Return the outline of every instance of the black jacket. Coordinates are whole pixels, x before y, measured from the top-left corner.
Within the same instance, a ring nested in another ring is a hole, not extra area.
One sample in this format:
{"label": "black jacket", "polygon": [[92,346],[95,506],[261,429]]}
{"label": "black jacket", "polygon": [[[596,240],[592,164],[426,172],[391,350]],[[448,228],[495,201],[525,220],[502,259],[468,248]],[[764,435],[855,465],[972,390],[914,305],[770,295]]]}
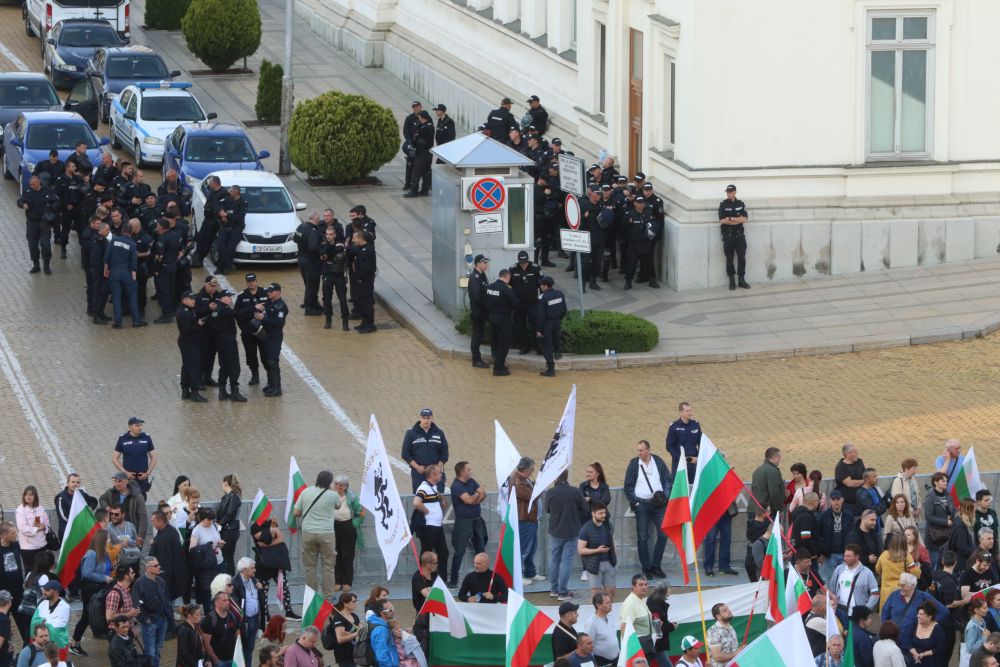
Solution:
{"label": "black jacket", "polygon": [[[66,525],[71,507],[73,497],[65,487],[55,498],[54,503],[57,511],[59,522],[59,536],[64,534]],[[83,499],[91,509],[96,509],[98,504],[98,500],[81,489],[76,490],[82,494]]]}
{"label": "black jacket", "polygon": [[153,539],[149,555],[157,558],[161,566],[161,576],[165,581],[172,600],[180,597],[188,587],[190,579],[183,547],[178,531],[174,526],[167,524],[162,530],[158,531]]}
{"label": "black jacket", "polygon": [[186,622],[183,622],[178,625],[177,632],[177,658],[176,667],[198,667],[200,661],[206,658],[201,636],[196,629]]}
{"label": "black jacket", "polygon": [[518,300],[513,289],[502,280],[498,279],[487,287],[487,306],[491,320],[494,320],[499,323],[510,322],[514,310],[518,308]]}
{"label": "black jacket", "polygon": [[480,273],[474,269],[470,275],[467,290],[469,299],[471,316],[477,318],[486,318],[488,314],[488,309],[486,297],[486,291],[488,284],[485,273]]}
{"label": "black jacket", "polygon": [[434,464],[439,462],[446,463],[449,458],[448,442],[443,430],[438,427],[436,423],[432,422],[430,428],[425,432],[418,420],[404,435],[401,456],[408,464],[412,461],[424,466]]}
{"label": "black jacket", "polygon": [[439,146],[454,140],[456,137],[456,130],[454,121],[448,116],[444,114],[437,122],[435,133],[435,142]]}
{"label": "black jacket", "polygon": [[121,637],[116,632],[109,643],[108,654],[111,667],[140,667],[142,663],[139,653],[131,637]]}
{"label": "black jacket", "polygon": [[239,514],[241,503],[241,499],[239,495],[231,491],[222,497],[216,511],[216,521],[223,530],[239,530]]}
{"label": "black jacket", "polygon": [[821,550],[821,537],[816,514],[803,505],[799,505],[791,515],[791,538],[792,544],[796,549],[807,548],[811,555],[818,555]]}
{"label": "black jacket", "polygon": [[[630,506],[634,508],[638,501],[635,493],[635,489],[640,480],[639,460],[637,456],[629,462],[626,471],[624,481],[624,492],[629,502]],[[650,454],[659,473],[661,485],[665,496],[669,497],[672,483],[669,477],[669,472],[666,463],[657,454]],[[645,479],[642,479],[640,483],[645,484]]]}
{"label": "black jacket", "polygon": [[487,127],[491,132],[493,139],[504,143],[511,128],[518,128],[519,124],[513,115],[510,111],[501,107],[490,112],[486,122]]}

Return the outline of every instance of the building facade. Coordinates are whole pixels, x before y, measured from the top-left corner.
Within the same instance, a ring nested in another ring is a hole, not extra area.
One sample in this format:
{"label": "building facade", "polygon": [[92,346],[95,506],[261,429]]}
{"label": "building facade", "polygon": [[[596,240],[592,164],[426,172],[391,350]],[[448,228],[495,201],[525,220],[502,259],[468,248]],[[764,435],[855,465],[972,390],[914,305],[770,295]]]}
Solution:
{"label": "building facade", "polygon": [[[667,284],[681,290],[723,285],[726,281],[716,210],[726,184],[735,183],[748,207],[748,279],[756,282],[790,280],[997,256],[1000,251],[1000,126],[992,118],[1000,104],[1000,90],[989,84],[997,53],[988,31],[1000,21],[1000,3],[969,0],[841,0],[834,2],[711,0],[301,0],[296,4],[313,29],[366,66],[386,68],[432,102],[444,102],[458,123],[474,129],[505,95],[520,103],[533,93],[540,96],[553,121],[548,133],[583,156],[614,155],[622,172],[644,171],[668,205],[664,265]],[[519,118],[527,106],[519,104],[512,111]]]}

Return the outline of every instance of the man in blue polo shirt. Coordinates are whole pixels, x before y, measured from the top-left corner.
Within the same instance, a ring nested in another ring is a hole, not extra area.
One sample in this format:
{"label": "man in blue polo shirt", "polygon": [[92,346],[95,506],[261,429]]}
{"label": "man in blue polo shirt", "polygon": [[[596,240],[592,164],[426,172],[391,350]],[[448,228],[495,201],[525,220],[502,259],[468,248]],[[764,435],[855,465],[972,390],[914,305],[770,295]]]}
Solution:
{"label": "man in blue polo shirt", "polygon": [[151,484],[150,480],[157,463],[157,457],[151,437],[143,431],[144,421],[135,415],[128,420],[128,431],[119,437],[114,451],[113,462],[116,468],[125,473],[138,484],[145,499]]}
{"label": "man in blue polo shirt", "polygon": [[[481,504],[486,498],[486,492],[472,476],[472,466],[466,461],[460,461],[455,466],[456,476],[450,488],[454,511],[454,525],[452,535],[452,543],[455,551],[452,557],[451,570],[448,585],[453,588],[458,587],[460,570],[468,544],[472,543],[475,555],[484,551],[487,541],[486,525],[481,515]],[[446,576],[448,575],[446,563],[441,566]]]}
{"label": "man in blue polo shirt", "polygon": [[692,418],[693,412],[691,405],[687,402],[681,402],[678,407],[680,417],[669,426],[666,441],[666,449],[671,458],[671,475],[675,475],[678,467],[681,451],[685,452],[688,477],[689,482],[693,483],[697,466],[697,459],[700,449],[701,431],[700,424]]}

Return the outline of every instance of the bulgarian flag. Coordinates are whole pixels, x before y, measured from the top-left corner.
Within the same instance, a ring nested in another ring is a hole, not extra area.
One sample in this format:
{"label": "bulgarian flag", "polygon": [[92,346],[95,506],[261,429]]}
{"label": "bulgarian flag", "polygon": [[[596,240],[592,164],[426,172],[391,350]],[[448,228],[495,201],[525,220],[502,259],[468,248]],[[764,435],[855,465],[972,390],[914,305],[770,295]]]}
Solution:
{"label": "bulgarian flag", "polygon": [[794,567],[789,567],[788,572],[785,589],[784,608],[786,615],[792,613],[792,610],[796,610],[801,614],[807,613],[811,610],[812,604],[808,591],[800,575]]}
{"label": "bulgarian flag", "polygon": [[288,488],[286,496],[286,512],[285,521],[291,533],[296,533],[298,527],[296,518],[294,514],[294,507],[296,502],[301,494],[307,487],[305,480],[302,475],[294,456],[291,456],[290,461],[288,483]]}
{"label": "bulgarian flag", "polygon": [[815,663],[802,619],[796,615],[792,615],[773,626],[765,633],[752,642],[731,661],[725,667],[801,667]]}
{"label": "bulgarian flag", "polygon": [[509,503],[499,537],[500,545],[494,567],[495,576],[500,576],[505,582],[509,590],[523,594],[523,582],[519,528],[516,503]]}
{"label": "bulgarian flag", "polygon": [[[50,641],[54,642],[59,648],[59,656],[60,660],[66,660],[68,655],[69,635],[68,625],[69,617],[69,610],[68,603],[66,603],[65,622],[62,626],[57,626],[41,617],[40,610],[43,605],[48,608],[48,603],[43,600],[41,604],[36,609],[30,621],[29,627],[29,631],[33,637],[35,627],[39,625],[46,625],[49,631]],[[79,492],[73,496],[83,496]],[[44,647],[39,647],[39,650]]]}
{"label": "bulgarian flag", "polygon": [[[694,563],[696,557],[691,527],[692,523],[692,517],[687,474],[687,469],[685,465],[678,465],[670,496],[661,526],[661,530],[673,543],[676,548],[682,564],[685,585],[689,584],[690,580],[688,568],[688,563]],[[682,447],[680,461],[686,460],[684,451]]]}
{"label": "bulgarian flag", "polygon": [[234,667],[247,667],[243,652],[243,646],[241,637],[241,633],[237,633],[236,643],[233,655],[232,663]]}
{"label": "bulgarian flag", "polygon": [[974,450],[971,446],[964,458],[962,465],[954,474],[950,491],[954,503],[957,507],[961,499],[974,499],[977,492],[985,487],[981,480],[977,463],[975,457]]}
{"label": "bulgarian flag", "polygon": [[333,605],[315,592],[310,586],[306,585],[304,591],[302,617],[300,625],[303,628],[313,626],[322,631],[326,624],[328,618],[334,610]]}
{"label": "bulgarian flag", "polygon": [[849,626],[847,635],[845,639],[845,644],[841,667],[855,667],[855,660],[853,640],[854,634],[854,622],[849,622],[848,625]]}
{"label": "bulgarian flag", "polygon": [[73,493],[70,511],[55,569],[59,576],[60,582],[64,588],[69,586],[76,576],[80,564],[91,543],[92,538],[98,527],[96,517],[83,498],[83,493]]}
{"label": "bulgarian flag", "polygon": [[761,567],[760,578],[768,581],[768,608],[766,614],[767,620],[778,622],[786,618],[785,585],[783,555],[781,543],[780,512],[775,514],[775,518],[767,548]]}
{"label": "bulgarian flag", "polygon": [[269,520],[273,511],[273,507],[271,502],[261,489],[258,489],[251,507],[250,516],[250,520],[254,525],[261,526]]}
{"label": "bulgarian flag", "polygon": [[1000,584],[996,584],[992,586],[979,591],[974,593],[971,597],[971,599],[985,599],[986,594],[991,590],[996,589],[1000,589]]}
{"label": "bulgarian flag", "polygon": [[[634,667],[634,661],[639,658],[646,659],[648,665],[648,659],[645,655],[633,626],[632,621],[626,621],[624,633],[621,638],[621,646],[617,665],[620,667]],[[681,460],[685,460],[682,455]]]}
{"label": "bulgarian flag", "polygon": [[440,576],[437,576],[433,585],[418,614],[429,613],[448,618],[451,637],[462,639],[466,637],[469,630],[468,625],[456,601]]}
{"label": "bulgarian flag", "polygon": [[691,496],[691,513],[693,521],[694,548],[698,549],[705,537],[740,494],[745,486],[707,436],[702,433],[696,471]]}
{"label": "bulgarian flag", "polygon": [[535,650],[547,631],[555,622],[513,589],[508,592],[508,602],[506,612],[506,636],[505,667],[528,667]]}

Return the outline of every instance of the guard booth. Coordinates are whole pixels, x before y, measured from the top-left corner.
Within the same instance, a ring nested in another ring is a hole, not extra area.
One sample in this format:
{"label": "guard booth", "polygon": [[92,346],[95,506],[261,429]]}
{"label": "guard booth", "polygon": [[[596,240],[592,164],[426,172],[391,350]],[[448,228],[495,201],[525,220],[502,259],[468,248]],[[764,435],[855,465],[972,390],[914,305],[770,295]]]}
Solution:
{"label": "guard booth", "polygon": [[518,251],[525,250],[533,255],[534,243],[534,179],[519,168],[533,166],[534,162],[509,147],[479,133],[475,133],[432,149],[432,153],[444,163],[433,165],[433,202],[432,286],[435,305],[456,320],[469,305],[466,290],[475,255],[483,254],[491,259],[488,275],[492,281],[500,270],[515,264]]}

